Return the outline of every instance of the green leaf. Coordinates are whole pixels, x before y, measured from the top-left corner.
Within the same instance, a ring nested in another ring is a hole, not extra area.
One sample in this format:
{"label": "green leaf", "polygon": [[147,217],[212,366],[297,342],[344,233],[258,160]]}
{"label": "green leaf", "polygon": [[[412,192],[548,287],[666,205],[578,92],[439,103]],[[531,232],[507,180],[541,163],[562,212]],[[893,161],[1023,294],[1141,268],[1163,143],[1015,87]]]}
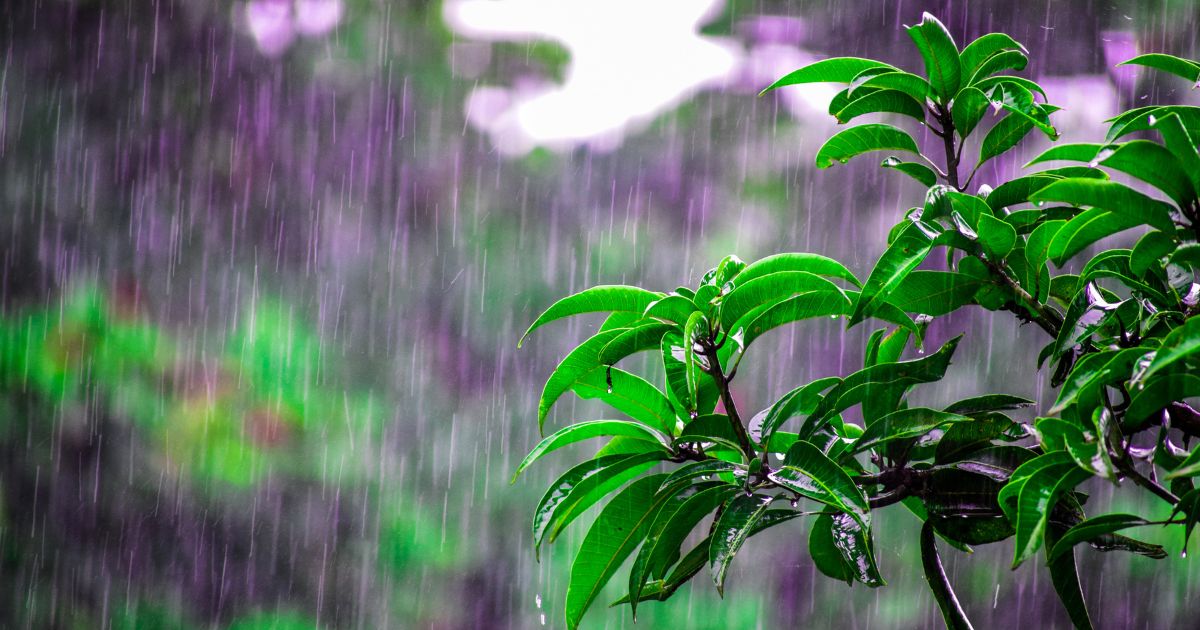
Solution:
{"label": "green leaf", "polygon": [[970,77],[974,76],[981,63],[1000,51],[1011,50],[1027,52],[1025,48],[1006,34],[1000,33],[989,33],[978,38],[963,48],[960,56],[961,76]]}
{"label": "green leaf", "polygon": [[955,414],[968,415],[984,412],[1014,410],[1034,405],[1035,401],[1021,397],[1004,394],[987,394],[958,401],[947,406],[944,411]]}
{"label": "green leaf", "polygon": [[639,324],[628,328],[619,329],[619,333],[601,349],[597,356],[598,364],[607,366],[612,365],[635,353],[660,347],[663,336],[668,333],[678,329],[675,325],[657,322]]}
{"label": "green leaf", "polygon": [[1164,338],[1152,361],[1142,376],[1142,380],[1145,380],[1179,361],[1188,357],[1200,350],[1200,320],[1190,318],[1180,327],[1175,329]]}
{"label": "green leaf", "polygon": [[1174,105],[1176,106],[1154,106],[1138,108],[1123,113],[1114,119],[1106,136],[1107,141],[1112,142],[1130,133],[1154,128],[1157,121],[1173,114],[1178,116],[1183,126],[1190,130],[1200,127],[1200,107],[1192,106]]}
{"label": "green leaf", "polygon": [[[1073,551],[1049,563],[1049,570],[1055,590],[1067,611],[1070,618],[1077,630],[1092,630],[1092,625],[1087,610],[1079,579]],[[1047,530],[1045,536],[1046,546],[1051,549],[1058,543],[1062,528],[1056,525],[1051,525]]]}
{"label": "green leaf", "polygon": [[[1029,61],[1026,54],[1017,50],[998,51],[986,58],[973,73],[969,75],[964,72],[963,76],[967,85],[976,85],[981,80],[1003,70],[1012,70],[1019,71],[1024,70]],[[1017,84],[1005,82],[1009,85]]]}
{"label": "green leaf", "polygon": [[972,421],[957,423],[949,427],[938,442],[935,452],[935,462],[942,463],[950,461],[987,446],[995,439],[1018,439],[1025,436],[1026,432],[1024,427],[1002,414],[994,412],[988,412],[973,417]]}
{"label": "green leaf", "polygon": [[989,130],[982,143],[977,164],[982,164],[1016,146],[1034,128],[1034,124],[1029,118],[1010,112]]}
{"label": "green leaf", "polygon": [[857,77],[850,85],[849,94],[853,99],[868,91],[875,89],[890,89],[899,91],[907,94],[919,103],[924,103],[930,92],[930,84],[923,78],[907,72],[895,70]]}
{"label": "green leaf", "polygon": [[1032,92],[1040,93],[1045,100],[1046,94],[1043,88],[1034,81],[1021,77],[1006,75],[978,79],[973,86],[985,93],[1000,84],[1008,83],[1021,86]]}
{"label": "green leaf", "polygon": [[954,125],[961,139],[968,137],[982,119],[991,103],[984,92],[974,87],[966,87],[960,91],[953,103],[951,112]]}
{"label": "green leaf", "polygon": [[877,88],[866,88],[860,92],[856,92],[853,98],[851,97],[852,87],[848,87],[838,92],[831,100],[828,106],[828,112],[830,116],[834,116],[855,98],[859,98],[864,95],[876,91]]}
{"label": "green leaf", "polygon": [[1152,415],[1172,401],[1181,401],[1185,398],[1200,396],[1200,378],[1190,374],[1169,374],[1148,380],[1145,387],[1135,391],[1124,416],[1123,426],[1132,432],[1144,424]]}
{"label": "green leaf", "polygon": [[[647,579],[651,577],[662,578],[675,558],[679,557],[681,546],[693,529],[710,513],[740,490],[736,486],[721,485],[702,489],[691,496],[676,510],[668,514],[665,510],[660,513],[652,528],[652,533],[635,558],[629,577],[629,600],[636,620],[636,604],[640,599]],[[672,485],[669,477],[664,483],[664,487]]]}
{"label": "green leaf", "polygon": [[851,57],[839,57],[821,60],[787,74],[763,90],[760,95],[775,89],[791,85],[828,82],[841,83],[848,83],[862,71],[874,68],[894,68],[888,64],[873,60]]}
{"label": "green leaf", "polygon": [[889,89],[880,89],[866,94],[853,100],[835,114],[836,119],[843,124],[859,116],[874,113],[894,113],[908,116],[922,123],[925,119],[925,111],[923,105],[911,96],[902,91]]}
{"label": "green leaf", "polygon": [[1188,175],[1181,166],[1181,162],[1172,151],[1156,143],[1146,140],[1134,140],[1117,145],[1113,150],[1098,154],[1099,164],[1123,172],[1151,185],[1164,193],[1180,207],[1186,207],[1197,196]]}
{"label": "green leaf", "polygon": [[750,435],[761,444],[769,442],[770,438],[784,422],[795,416],[811,413],[820,401],[822,392],[841,382],[840,377],[825,377],[796,388],[781,397],[770,407],[761,414],[761,422],[757,422],[758,416],[752,420],[749,429]]}
{"label": "green leaf", "polygon": [[739,282],[736,287],[722,299],[720,313],[720,326],[725,330],[730,330],[735,323],[753,309],[762,305],[777,303],[796,294],[817,291],[840,291],[839,287],[829,280],[815,274],[804,271],[783,271],[757,277],[745,282]]}
{"label": "green leaf", "polygon": [[639,479],[620,492],[605,506],[588,532],[572,564],[566,597],[565,616],[567,627],[573,629],[577,628],[583,616],[604,586],[626,558],[644,538],[658,511],[674,494],[657,492],[665,475],[654,475]]}
{"label": "green leaf", "polygon": [[583,291],[559,300],[537,318],[524,333],[518,343],[518,349],[527,337],[536,329],[546,323],[574,315],[591,312],[600,312],[623,311],[641,313],[651,304],[664,296],[634,286],[612,285],[600,285]]}
{"label": "green leaf", "polygon": [[676,440],[677,443],[698,442],[710,442],[724,445],[741,454],[741,447],[737,436],[732,427],[730,419],[725,414],[708,414],[690,420]]}
{"label": "green leaf", "polygon": [[937,271],[913,271],[901,280],[888,299],[890,303],[906,312],[922,314],[930,316],[942,316],[970,303],[982,284],[977,278],[961,273]]}
{"label": "green leaf", "polygon": [[1027,167],[1037,164],[1052,161],[1069,161],[1089,163],[1108,145],[1089,143],[1068,143],[1054,145],[1024,165]]}
{"label": "green leaf", "polygon": [[754,309],[729,329],[728,343],[720,351],[727,358],[743,351],[754,341],[763,334],[779,326],[805,319],[843,315],[849,311],[852,304],[844,291],[812,291],[793,296],[779,302]]}
{"label": "green leaf", "polygon": [[1179,502],[1175,507],[1171,513],[1168,520],[1173,520],[1178,513],[1183,513],[1185,516],[1185,530],[1182,548],[1186,550],[1189,538],[1198,521],[1200,521],[1200,489],[1192,489],[1182,495]]}
{"label": "green leaf", "polygon": [[838,513],[830,516],[832,523],[832,536],[835,547],[841,555],[844,563],[851,569],[854,578],[870,587],[880,587],[886,585],[878,570],[873,551],[873,544],[869,528],[865,527],[851,515],[844,513]]}
{"label": "green leaf", "polygon": [[706,459],[700,461],[690,462],[681,466],[674,471],[670,475],[663,483],[664,487],[669,486],[681,481],[716,475],[722,473],[731,473],[735,475],[744,475],[746,470],[745,465],[716,459]]}
{"label": "green leaf", "polygon": [[990,214],[980,214],[978,228],[978,241],[992,260],[1002,260],[1013,250],[1017,241],[1017,234],[1015,228],[1007,222],[996,218]]}
{"label": "green leaf", "polygon": [[532,528],[535,552],[539,552],[541,542],[549,535],[552,541],[572,521],[605,496],[631,479],[640,475],[667,457],[666,453],[657,450],[653,452],[630,455],[611,455],[601,456],[573,467],[556,480],[548,489],[535,509]]}
{"label": "green leaf", "polygon": [[1091,208],[1073,218],[1055,232],[1047,253],[1056,265],[1061,265],[1090,245],[1101,239],[1137,226],[1141,221],[1126,214],[1120,214],[1100,208]]}
{"label": "green leaf", "polygon": [[[1102,170],[1085,167],[1073,166],[1045,171],[1031,175],[1016,178],[1003,183],[996,187],[986,198],[987,203],[992,209],[997,211],[1004,208],[1026,202],[1033,193],[1048,185],[1065,177],[1090,177],[1098,179],[1108,179],[1107,174]],[[1025,212],[1039,212],[1033,209]],[[1010,215],[1008,219],[1012,220],[1014,215]]]}
{"label": "green leaf", "polygon": [[1177,114],[1171,114],[1160,118],[1152,125],[1160,133],[1168,150],[1175,156],[1181,169],[1186,173],[1196,194],[1200,196],[1200,156],[1197,152],[1197,145]]}
{"label": "green leaf", "polygon": [[837,464],[811,443],[801,440],[794,443],[786,455],[782,466],[768,475],[773,482],[798,494],[825,504],[850,515],[867,530],[870,523],[870,508],[866,497],[842,467]]}
{"label": "green leaf", "polygon": [[[1050,256],[1051,246],[1056,236],[1066,225],[1067,221],[1060,220],[1044,221],[1030,233],[1026,241],[1025,258],[1030,268],[1035,271],[1039,271],[1046,263]],[[1026,290],[1036,289],[1036,287],[1025,286]],[[1036,290],[1031,292],[1036,294]]]}
{"label": "green leaf", "polygon": [[891,396],[893,391],[903,391],[915,384],[937,381],[943,377],[961,336],[949,340],[936,352],[912,361],[879,364],[854,373],[832,388],[805,422],[799,433],[803,437],[811,436],[824,425],[828,418],[872,396]]}
{"label": "green leaf", "polygon": [[709,335],[709,324],[703,313],[694,311],[685,324],[683,337],[685,377],[689,399],[697,400],[698,386],[701,376],[701,370],[696,357],[696,350],[697,338]]}
{"label": "green leaf", "polygon": [[1151,53],[1138,56],[1118,64],[1118,66],[1127,65],[1139,65],[1164,71],[1186,79],[1196,85],[1200,85],[1200,64],[1171,55],[1158,53]]}
{"label": "green leaf", "polygon": [[638,423],[620,420],[593,420],[570,425],[545,438],[535,446],[518,467],[510,482],[515,482],[517,477],[531,464],[545,454],[574,443],[591,438],[607,436],[624,436],[655,443],[666,448],[667,442],[661,434]]}
{"label": "green leaf", "polygon": [[686,374],[685,352],[681,333],[670,332],[663,336],[660,348],[664,369],[668,395],[671,400],[679,405],[682,417],[711,412],[715,407],[719,394],[712,379],[702,379],[697,388],[697,397],[692,397],[688,388]]}
{"label": "green leaf", "polygon": [[938,604],[947,628],[954,630],[968,630],[972,627],[950,584],[941,562],[936,546],[933,525],[928,521],[922,526],[921,539],[921,552],[925,578]]}
{"label": "green leaf", "polygon": [[845,163],[855,156],[872,151],[885,150],[907,151],[913,153],[920,153],[915,140],[907,133],[893,126],[879,123],[874,123],[853,127],[842,131],[829,138],[816,154],[816,168],[828,168],[836,162]]}
{"label": "green leaf", "polygon": [[[1041,546],[1051,510],[1061,495],[1092,476],[1091,472],[1081,469],[1065,452],[1053,452],[1038,458],[1053,458],[1053,465],[1044,466],[1022,480],[1018,495],[1015,524],[1016,534],[1014,569]],[[1033,460],[1014,472],[1014,480],[1023,469],[1038,460]]]}
{"label": "green leaf", "polygon": [[892,293],[900,284],[925,258],[932,247],[932,239],[918,223],[908,223],[892,242],[876,264],[866,282],[860,295],[848,324],[852,326],[874,313],[881,302],[887,302]]}
{"label": "green leaf", "polygon": [[770,504],[775,500],[773,496],[762,494],[751,495],[739,494],[727,504],[713,530],[712,539],[709,549],[709,564],[718,593],[723,595],[725,577],[730,563]]}
{"label": "green leaf", "polygon": [[650,304],[643,313],[644,318],[652,318],[677,324],[682,326],[697,308],[691,298],[680,294],[672,293]]}
{"label": "green leaf", "polygon": [[675,416],[668,398],[658,389],[640,377],[614,367],[603,366],[593,370],[575,382],[571,389],[583,399],[598,399],[635,419],[664,432],[669,435],[674,431]]}
{"label": "green leaf", "polygon": [[1106,210],[1120,216],[1132,225],[1146,224],[1168,232],[1174,232],[1174,224],[1171,217],[1171,209],[1169,205],[1151,198],[1122,184],[1116,182],[1082,178],[1069,178],[1055,182],[1033,194],[1030,199],[1036,202],[1048,202],[1057,201]]}
{"label": "green leaf", "polygon": [[1104,386],[1123,382],[1128,379],[1132,367],[1147,351],[1143,348],[1130,348],[1118,351],[1093,353],[1077,364],[1062,386],[1058,398],[1048,413],[1058,414],[1082,398],[1099,396],[1099,389]]}
{"label": "green leaf", "polygon": [[1048,561],[1052,562],[1069,552],[1079,543],[1100,539],[1105,536],[1124,529],[1151,524],[1146,519],[1128,514],[1109,514],[1091,518],[1073,526],[1055,543],[1048,556]]}
{"label": "green leaf", "polygon": [[968,417],[931,409],[918,407],[898,410],[883,417],[866,427],[864,432],[846,453],[856,454],[895,440],[917,438],[945,425],[952,423],[972,421]]}
{"label": "green leaf", "polygon": [[1173,237],[1168,233],[1153,231],[1144,235],[1133,248],[1130,257],[1130,271],[1137,278],[1143,277],[1152,267],[1156,267],[1160,260],[1175,250],[1177,245]]}
{"label": "green leaf", "polygon": [[930,168],[922,164],[914,162],[905,162],[894,156],[889,156],[882,161],[880,166],[884,168],[888,168],[896,170],[908,175],[922,184],[927,187],[932,186],[937,183],[937,174]]}
{"label": "green leaf", "polygon": [[958,50],[950,34],[943,24],[926,11],[920,24],[905,28],[917,47],[924,61],[929,82],[941,103],[949,103],[958,91],[961,79],[961,68]]}
{"label": "green leaf", "polygon": [[608,330],[598,333],[575,348],[562,360],[551,374],[544,387],[539,401],[538,416],[539,431],[543,430],[545,419],[554,402],[564,393],[569,390],[578,379],[601,365],[599,358],[601,350],[611,341],[629,329],[621,328]]}
{"label": "green leaf", "polygon": [[1185,478],[1194,477],[1200,474],[1200,448],[1193,450],[1177,467],[1166,474],[1164,478],[1169,479]]}
{"label": "green leaf", "polygon": [[817,569],[828,577],[851,584],[855,576],[854,568],[847,563],[836,545],[833,528],[834,524],[832,516],[828,513],[822,513],[815,520],[810,530],[808,542],[809,552]]}
{"label": "green leaf", "polygon": [[807,272],[822,276],[846,280],[858,288],[862,284],[842,263],[827,257],[810,253],[781,253],[763,258],[748,265],[735,279],[735,285],[740,286],[752,280],[771,274],[783,272]]}

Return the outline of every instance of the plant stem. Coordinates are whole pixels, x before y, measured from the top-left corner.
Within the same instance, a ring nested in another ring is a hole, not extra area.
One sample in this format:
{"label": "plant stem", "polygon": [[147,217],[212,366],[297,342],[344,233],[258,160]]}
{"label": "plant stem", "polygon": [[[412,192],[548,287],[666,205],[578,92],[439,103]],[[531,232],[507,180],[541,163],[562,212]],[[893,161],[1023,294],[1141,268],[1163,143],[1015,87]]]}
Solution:
{"label": "plant stem", "polygon": [[1001,281],[1014,295],[1021,306],[1028,310],[1028,314],[1013,310],[1019,317],[1026,316],[1053,338],[1057,338],[1063,324],[1062,316],[1055,310],[1041,303],[1031,295],[1018,283],[998,264],[983,257],[978,258],[992,271],[992,275]]}
{"label": "plant stem", "polygon": [[721,368],[716,346],[710,340],[704,339],[699,341],[703,350],[703,355],[710,365],[707,371],[716,384],[728,418],[748,463],[756,457],[755,451],[739,414],[730,389],[729,380]]}
{"label": "plant stem", "polygon": [[955,189],[961,191],[958,174],[959,156],[955,149],[955,142],[954,137],[955,129],[952,115],[940,105],[934,111],[935,118],[941,126],[940,136],[942,137],[946,160],[945,176],[948,184]]}

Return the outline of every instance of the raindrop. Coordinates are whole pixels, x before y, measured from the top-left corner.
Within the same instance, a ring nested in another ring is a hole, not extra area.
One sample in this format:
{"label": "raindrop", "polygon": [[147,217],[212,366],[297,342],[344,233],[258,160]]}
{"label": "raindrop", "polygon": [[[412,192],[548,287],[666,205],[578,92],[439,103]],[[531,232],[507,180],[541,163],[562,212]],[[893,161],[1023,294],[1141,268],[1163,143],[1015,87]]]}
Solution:
{"label": "raindrop", "polygon": [[610,364],[606,369],[606,375],[607,393],[612,394],[613,392],[612,371],[612,367]]}
{"label": "raindrop", "polygon": [[542,608],[542,598],[539,592],[535,597],[535,600],[537,608],[540,609]]}

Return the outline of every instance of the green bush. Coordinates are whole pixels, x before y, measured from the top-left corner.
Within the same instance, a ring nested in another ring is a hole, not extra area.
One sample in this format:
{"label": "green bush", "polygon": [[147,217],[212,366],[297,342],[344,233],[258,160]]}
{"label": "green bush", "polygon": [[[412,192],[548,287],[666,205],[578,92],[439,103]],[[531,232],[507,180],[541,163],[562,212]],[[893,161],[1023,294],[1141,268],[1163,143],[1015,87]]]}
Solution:
{"label": "green bush", "polygon": [[[602,400],[629,419],[587,421],[562,428],[540,442],[518,467],[517,474],[549,451],[593,437],[611,438],[593,457],[568,470],[551,485],[533,514],[534,545],[557,538],[565,527],[615,491],[592,524],[573,562],[566,598],[566,623],[574,629],[618,568],[632,555],[626,604],[665,599],[707,566],[719,591],[731,561],[750,535],[798,517],[812,516],[807,543],[815,566],[833,579],[883,586],[873,550],[872,514],[899,503],[924,521],[920,541],[924,572],[949,628],[970,627],[941,565],[936,538],[958,549],[1014,539],[1014,568],[1042,549],[1054,587],[1076,627],[1090,628],[1072,549],[1080,543],[1162,559],[1165,549],[1117,533],[1138,526],[1171,525],[1182,532],[1183,546],[1200,516],[1200,449],[1185,451],[1189,439],[1200,435],[1200,414],[1185,401],[1200,394],[1200,286],[1195,279],[1200,253],[1200,107],[1143,106],[1115,116],[1102,143],[1057,145],[1028,163],[1074,162],[967,192],[980,166],[1012,149],[1035,130],[1057,140],[1043,88],[1011,73],[1027,66],[1026,49],[1005,34],[985,34],[960,50],[942,23],[928,15],[907,31],[925,62],[924,77],[869,58],[830,58],[789,73],[767,89],[814,82],[845,83],[828,108],[839,123],[880,111],[914,119],[939,138],[940,160],[924,155],[912,135],[889,124],[862,124],[834,134],[815,155],[819,169],[874,151],[912,154],[916,162],[889,155],[880,165],[912,177],[928,188],[923,205],[910,209],[891,231],[886,251],[863,282],[836,260],[808,253],[774,255],[749,264],[729,255],[692,287],[661,293],[633,286],[596,286],[556,302],[528,330],[580,313],[611,312],[599,331],[565,356],[546,382],[538,407],[539,428],[564,393]],[[1030,426],[1006,413],[1035,403],[1001,392],[962,400],[939,410],[908,405],[911,389],[944,378],[959,339],[910,361],[899,360],[910,343],[920,348],[929,321],[967,306],[1010,313],[1049,335],[1038,364],[1050,363],[1059,398]],[[870,336],[861,371],[802,384],[747,420],[729,389],[749,346],[766,331],[801,319],[846,317],[848,328],[870,319],[886,324]],[[1131,482],[1174,507],[1171,519],[1155,522],[1134,513],[1086,516],[1078,486],[1093,477]],[[1125,61],[1198,81],[1200,64],[1160,53]],[[665,377],[661,387],[615,365],[642,351],[657,353]],[[1103,248],[1084,261],[1098,241],[1132,228],[1144,232],[1132,249]],[[977,159],[964,161],[963,148],[971,134],[981,135]],[[683,546],[707,518],[704,540],[692,548]],[[1133,178],[1134,186],[1111,181],[1111,171]],[[858,406],[862,426],[841,417]],[[1001,116],[985,126],[989,109]]]}

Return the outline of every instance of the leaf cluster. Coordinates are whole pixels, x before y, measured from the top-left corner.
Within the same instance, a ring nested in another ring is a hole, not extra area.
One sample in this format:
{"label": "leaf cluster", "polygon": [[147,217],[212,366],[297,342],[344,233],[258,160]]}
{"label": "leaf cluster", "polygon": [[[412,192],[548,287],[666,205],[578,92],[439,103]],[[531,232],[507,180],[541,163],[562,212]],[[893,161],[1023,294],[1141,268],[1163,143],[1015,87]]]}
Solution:
{"label": "leaf cluster", "polygon": [[[1200,436],[1200,414],[1186,402],[1200,395],[1200,297],[1196,274],[1200,260],[1200,108],[1174,105],[1133,108],[1110,120],[1103,143],[1056,145],[1025,165],[1042,169],[967,193],[980,165],[1013,149],[1034,130],[1057,139],[1043,88],[1016,74],[1029,62],[1025,48],[1003,33],[986,34],[960,49],[942,23],[927,14],[907,31],[925,63],[922,75],[869,59],[833,57],[783,76],[767,90],[816,81],[845,84],[828,110],[840,123],[877,113],[914,119],[942,140],[938,160],[923,153],[914,137],[892,124],[872,123],[851,127],[832,136],[815,155],[818,169],[873,151],[908,152],[919,162],[889,156],[881,162],[928,187],[923,204],[909,209],[891,231],[886,250],[863,281],[835,260],[811,253],[777,254],[749,264],[727,256],[695,285],[660,293],[632,286],[598,286],[561,299],[528,329],[582,313],[610,313],[598,331],[565,356],[549,377],[538,404],[539,428],[563,394],[600,399],[625,417],[573,423],[544,438],[518,467],[517,474],[548,452],[591,438],[608,440],[595,456],[568,470],[551,485],[534,512],[534,545],[557,538],[567,525],[609,496],[574,559],[565,608],[567,625],[574,629],[619,567],[632,556],[624,605],[666,599],[706,567],[719,592],[735,554],[758,532],[808,515],[808,548],[818,570],[834,579],[876,587],[886,583],[875,562],[873,511],[900,503],[923,522],[920,543],[925,574],[949,628],[971,627],[940,562],[937,538],[958,549],[1012,539],[1014,568],[1043,549],[1051,580],[1076,627],[1091,628],[1075,565],[1076,544],[1165,558],[1165,550],[1117,532],[1153,524],[1179,526],[1185,544],[1200,515],[1200,449],[1186,450],[1189,439]],[[1038,365],[1049,365],[1058,399],[1029,423],[1010,414],[1035,402],[999,393],[966,399],[940,409],[910,406],[912,388],[943,379],[960,339],[912,360],[901,359],[908,347],[921,346],[928,321],[965,307],[1008,312],[1048,334]],[[804,383],[747,418],[740,415],[730,387],[751,345],[774,328],[811,318],[877,322],[858,372]],[[1173,505],[1172,519],[1156,523],[1130,513],[1087,517],[1079,485],[1093,478],[1134,485]],[[1200,63],[1152,53],[1126,61],[1198,81]],[[655,384],[617,365],[642,351],[661,359],[664,378]],[[959,180],[963,147],[976,130],[984,134],[969,175]],[[1131,249],[1095,246],[1132,229],[1140,234]],[[862,424],[842,419],[854,407]]]}

